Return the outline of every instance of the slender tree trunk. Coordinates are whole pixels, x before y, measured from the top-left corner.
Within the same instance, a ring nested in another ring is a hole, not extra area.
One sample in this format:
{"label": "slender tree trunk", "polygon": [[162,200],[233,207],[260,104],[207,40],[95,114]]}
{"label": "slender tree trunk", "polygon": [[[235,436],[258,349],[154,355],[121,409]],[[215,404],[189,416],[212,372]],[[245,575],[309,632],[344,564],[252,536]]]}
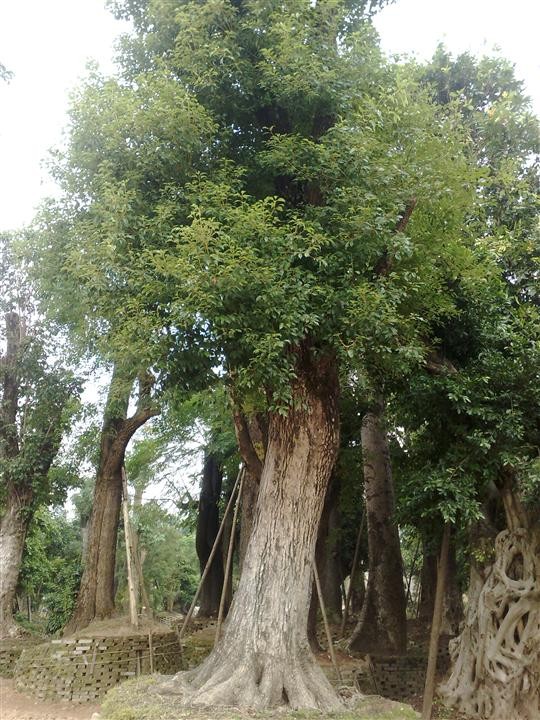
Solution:
{"label": "slender tree trunk", "polygon": [[364,416],[361,433],[364,469],[364,485],[368,538],[368,580],[365,599],[360,618],[350,640],[350,648],[356,651],[377,654],[401,654],[405,652],[407,639],[406,626],[406,601],[403,577],[403,569],[398,529],[394,519],[395,504],[387,438],[383,423],[383,405],[382,401]]}
{"label": "slender tree trunk", "polygon": [[[338,502],[339,498],[339,485],[334,475],[328,489],[319,526],[316,548],[316,561],[322,593],[329,622],[339,622],[342,610],[341,582],[342,578],[340,559],[337,551],[336,532],[339,526]],[[320,604],[318,599],[315,584],[312,589],[310,606],[308,618],[308,640],[313,651],[318,652],[322,649],[317,637],[317,624]]]}
{"label": "slender tree trunk", "polygon": [[23,554],[25,540],[30,520],[29,497],[19,497],[12,488],[4,502],[4,511],[0,519],[0,638],[15,637],[21,634],[21,630],[13,618],[13,607]]}
{"label": "slender tree trunk", "polygon": [[[219,504],[222,486],[222,472],[214,456],[207,455],[204,462],[197,523],[196,538],[196,549],[199,560],[201,576],[206,566],[219,529],[220,522],[219,515]],[[215,555],[205,581],[201,589],[199,615],[203,617],[217,617],[224,577],[222,552],[221,547]]]}
{"label": "slender tree trunk", "polygon": [[424,542],[422,565],[420,575],[420,595],[418,609],[418,619],[428,628],[433,616],[437,574],[437,559],[436,554],[433,549],[429,547]]}
{"label": "slender tree trunk", "polygon": [[257,511],[240,581],[220,642],[200,667],[187,673],[181,673],[163,687],[163,692],[183,693],[185,702],[207,705],[230,705],[260,708],[285,704],[293,708],[308,707],[329,710],[340,706],[340,701],[310,652],[306,630],[313,574],[312,567],[318,528],[326,491],[339,444],[339,419],[337,403],[337,380],[334,361],[323,357],[313,361],[305,350],[297,369],[297,380],[293,388],[293,406],[285,417],[277,413],[270,416],[268,448],[262,473]]}
{"label": "slender tree trunk", "polygon": [[340,515],[338,506],[340,487],[339,482],[334,478],[330,485],[321,521],[316,549],[316,559],[321,588],[328,619],[330,623],[337,623],[341,620],[343,599],[341,590],[342,576],[342,571],[337,534],[340,526]]}
{"label": "slender tree trunk", "polygon": [[122,469],[127,446],[134,433],[151,417],[158,413],[149,403],[149,386],[146,376],[139,379],[139,402],[135,414],[128,418],[127,411],[134,380],[133,374],[127,374],[119,367],[115,365],[110,385],[101,437],[100,458],[94,493],[92,510],[88,525],[87,546],[83,574],[74,612],[65,629],[65,633],[72,633],[85,627],[95,619],[99,620],[111,617],[114,613],[116,551],[122,496]]}
{"label": "slender tree trunk", "polygon": [[366,590],[365,583],[364,572],[360,570],[357,573],[352,590],[350,606],[351,613],[354,615],[358,615],[360,613],[364,603]]}
{"label": "slender tree trunk", "polygon": [[[450,542],[445,592],[443,618],[441,632],[448,635],[455,635],[463,618],[463,602],[457,575],[457,568],[455,538],[453,533]],[[428,628],[432,620],[437,579],[437,557],[434,551],[424,546],[423,562],[421,572],[420,598],[418,618]]]}

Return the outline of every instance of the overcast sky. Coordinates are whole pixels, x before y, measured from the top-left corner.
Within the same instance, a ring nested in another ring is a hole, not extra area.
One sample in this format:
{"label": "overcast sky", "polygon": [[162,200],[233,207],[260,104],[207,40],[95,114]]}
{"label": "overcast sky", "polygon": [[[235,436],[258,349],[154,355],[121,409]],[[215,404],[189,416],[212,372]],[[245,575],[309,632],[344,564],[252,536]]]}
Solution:
{"label": "overcast sky", "polygon": [[[106,72],[113,70],[114,38],[125,27],[113,19],[104,6],[104,0],[0,0],[0,61],[16,74],[10,85],[0,84],[0,230],[15,229],[30,221],[36,206],[52,189],[41,163],[49,148],[60,143],[62,128],[65,124],[69,92],[84,73],[87,61],[94,58]],[[385,50],[391,53],[415,53],[421,58],[429,58],[441,39],[455,53],[467,50],[483,55],[498,46],[506,57],[516,63],[518,76],[525,80],[528,93],[534,98],[536,111],[540,113],[540,61],[538,33],[540,25],[540,0],[534,0],[419,0],[399,0],[379,14],[376,22]]]}

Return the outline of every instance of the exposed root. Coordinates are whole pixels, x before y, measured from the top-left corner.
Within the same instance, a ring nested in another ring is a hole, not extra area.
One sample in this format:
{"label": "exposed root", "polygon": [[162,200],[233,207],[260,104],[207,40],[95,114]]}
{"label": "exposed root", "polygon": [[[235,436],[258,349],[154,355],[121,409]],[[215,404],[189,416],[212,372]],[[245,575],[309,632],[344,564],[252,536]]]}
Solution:
{"label": "exposed root", "polygon": [[465,627],[462,633],[451,646],[453,668],[449,680],[439,688],[447,703],[476,717],[494,720],[537,720],[540,716],[540,534],[521,529],[501,532],[496,541],[496,559],[483,586],[480,577],[476,578],[471,594]]}
{"label": "exposed root", "polygon": [[300,660],[284,660],[273,657],[260,658],[255,655],[241,658],[240,662],[233,663],[230,653],[222,653],[216,649],[200,667],[194,670],[179,673],[171,680],[161,685],[159,693],[180,695],[185,706],[230,706],[260,709],[284,706],[294,709],[338,710],[342,706],[342,702],[314,659],[307,655]]}

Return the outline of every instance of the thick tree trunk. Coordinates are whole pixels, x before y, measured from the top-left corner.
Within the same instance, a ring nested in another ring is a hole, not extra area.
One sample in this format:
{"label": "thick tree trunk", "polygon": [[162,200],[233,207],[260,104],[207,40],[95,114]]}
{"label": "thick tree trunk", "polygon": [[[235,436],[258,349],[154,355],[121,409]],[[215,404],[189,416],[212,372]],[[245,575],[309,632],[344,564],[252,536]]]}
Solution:
{"label": "thick tree trunk", "polygon": [[112,616],[115,610],[114,595],[114,584],[117,540],[122,494],[122,486],[121,471],[123,455],[112,464],[114,472],[104,472],[104,468],[100,468],[95,484],[92,513],[88,528],[88,536],[84,569],[74,614],[65,629],[68,634],[87,626],[94,619],[104,619]]}
{"label": "thick tree trunk", "polygon": [[383,405],[381,401],[375,408],[364,416],[361,433],[364,469],[364,486],[368,536],[368,580],[365,599],[360,618],[350,640],[350,648],[360,652],[378,654],[403,654],[406,649],[406,601],[403,577],[403,569],[398,529],[394,519],[395,504],[387,438],[383,423]]}
{"label": "thick tree trunk", "polygon": [[[196,549],[202,575],[207,563],[218,532],[220,523],[219,514],[219,504],[222,486],[222,472],[215,458],[211,455],[207,455],[204,462],[198,513],[196,535]],[[224,576],[221,546],[213,560],[205,581],[201,589],[199,615],[203,617],[210,617],[217,616],[223,584]]]}
{"label": "thick tree trunk", "polygon": [[12,490],[4,501],[4,511],[0,519],[0,639],[21,635],[21,630],[13,618],[13,607],[22,559],[25,540],[30,518],[29,511],[30,497],[19,497],[16,492]]}
{"label": "thick tree trunk", "polygon": [[474,717],[492,720],[537,720],[540,716],[540,696],[538,683],[540,674],[540,531],[523,528],[502,531],[495,541],[495,563],[485,571],[483,578],[473,566],[469,591],[469,602],[463,632],[451,645],[453,665],[450,677],[439,690],[447,703]]}
{"label": "thick tree trunk", "polygon": [[134,378],[115,365],[110,385],[101,437],[100,459],[94,492],[92,511],[88,525],[87,545],[83,575],[74,612],[65,629],[65,633],[72,633],[85,627],[95,619],[99,620],[111,617],[114,613],[116,549],[122,497],[122,469],[127,446],[134,433],[151,417],[158,413],[149,403],[150,388],[146,376],[139,379],[140,388],[138,408],[132,417],[126,417]]}
{"label": "thick tree trunk", "polygon": [[306,632],[313,573],[313,561],[318,527],[328,483],[335,459],[339,441],[339,420],[337,404],[337,380],[334,361],[322,358],[312,362],[305,352],[298,366],[298,378],[292,389],[294,405],[286,417],[276,413],[270,416],[268,448],[262,473],[257,511],[240,581],[220,642],[200,667],[187,673],[181,673],[163,687],[163,692],[183,693],[186,703],[209,705],[230,705],[259,708],[284,705],[296,708],[304,707],[334,709],[341,703],[310,651]]}

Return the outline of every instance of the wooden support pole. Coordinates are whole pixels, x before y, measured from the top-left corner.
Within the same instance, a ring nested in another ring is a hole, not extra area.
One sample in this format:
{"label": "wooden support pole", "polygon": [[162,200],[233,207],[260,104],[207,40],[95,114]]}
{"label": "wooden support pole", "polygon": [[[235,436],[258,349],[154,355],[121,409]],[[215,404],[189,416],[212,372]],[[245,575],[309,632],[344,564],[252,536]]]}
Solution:
{"label": "wooden support pole", "polygon": [[207,576],[221,539],[227,517],[232,507],[235,496],[243,471],[243,466],[239,472],[228,503],[220,526],[207,562],[197,588],[196,592],[178,635],[178,641],[180,642],[191,619],[204,582]]}
{"label": "wooden support pole", "polygon": [[318,597],[320,607],[326,634],[329,652],[340,686],[343,682],[341,674],[335,653],[330,628],[328,622],[324,600],[323,596],[316,564],[314,560],[313,566],[314,576]]}
{"label": "wooden support pole", "polygon": [[131,624],[138,628],[137,600],[134,581],[133,552],[129,514],[128,498],[127,477],[124,466],[122,469],[123,502],[122,502],[126,551],[128,583],[130,618]]}
{"label": "wooden support pole", "polygon": [[231,568],[234,545],[235,531],[241,499],[242,492],[245,475],[245,467],[240,470],[241,478],[238,490],[233,518],[231,532],[229,542],[223,586],[220,601],[215,637],[214,642],[214,646],[218,643],[220,636],[224,613],[226,599]]}
{"label": "wooden support pole", "polygon": [[435,686],[435,679],[439,640],[442,621],[443,608],[449,552],[451,525],[447,522],[444,527],[442,543],[438,568],[436,592],[430,638],[429,652],[424,691],[422,715],[422,720],[431,720],[432,708]]}
{"label": "wooden support pole", "polygon": [[346,625],[348,618],[350,603],[353,589],[353,585],[356,578],[356,573],[358,564],[360,545],[366,518],[366,510],[364,509],[362,516],[357,538],[350,576],[349,587],[346,596],[345,605],[343,613],[340,631],[340,637],[343,638],[344,636]]}
{"label": "wooden support pole", "polygon": [[149,634],[148,638],[149,642],[149,656],[150,670],[150,674],[154,674],[154,666],[153,645],[153,640],[152,631],[150,631]]}

